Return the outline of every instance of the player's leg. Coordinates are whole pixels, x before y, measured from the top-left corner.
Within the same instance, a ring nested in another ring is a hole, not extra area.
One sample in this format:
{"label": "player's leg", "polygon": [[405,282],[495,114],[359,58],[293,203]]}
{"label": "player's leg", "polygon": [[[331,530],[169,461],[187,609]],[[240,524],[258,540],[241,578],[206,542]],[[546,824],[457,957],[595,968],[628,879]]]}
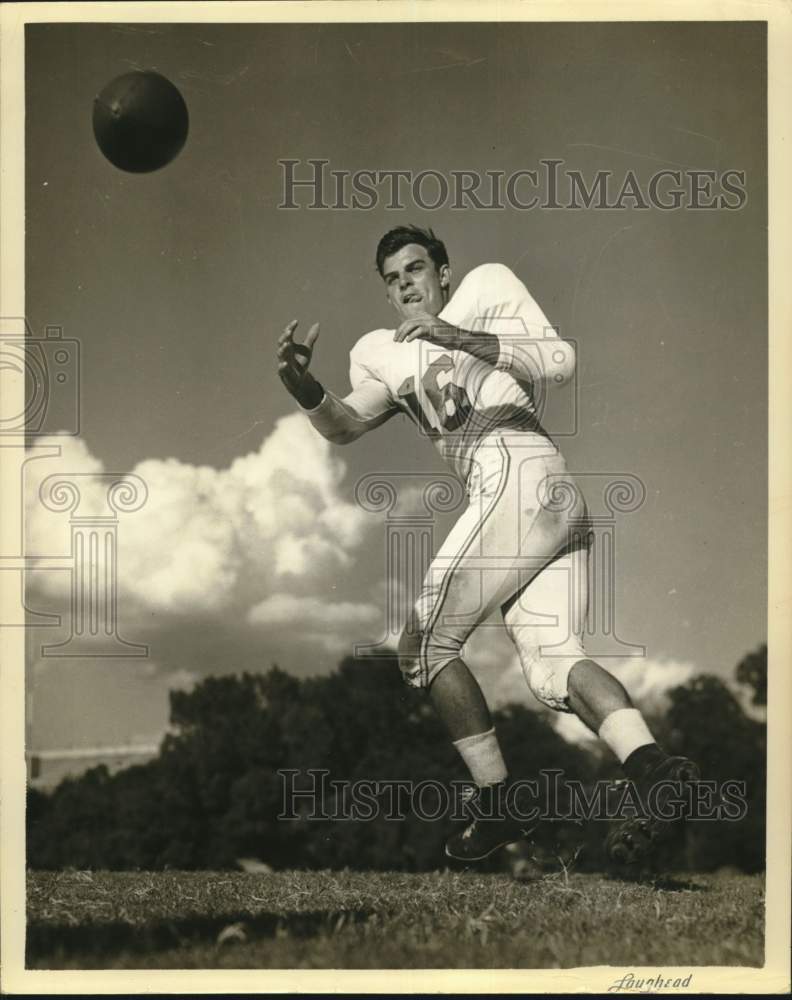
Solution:
{"label": "player's leg", "polygon": [[[463,759],[475,784],[481,788],[505,779],[506,770],[487,704],[479,684],[462,658],[458,656],[450,659],[434,677],[428,687],[429,698],[448,734]],[[424,678],[419,669],[422,642],[423,638],[416,608],[412,609],[399,643],[400,661],[408,683],[414,684]],[[413,678],[408,677],[412,669]]]}
{"label": "player's leg", "polygon": [[[583,644],[583,629],[588,607],[588,544],[571,544],[563,555],[552,562],[504,606],[504,621],[518,650],[525,675],[531,689],[538,699],[555,710],[573,712],[610,747],[619,760],[627,777],[635,783],[642,796],[646,797],[651,786],[661,781],[687,782],[697,780],[699,770],[689,758],[669,756],[656,742],[641,713],[633,706],[625,689],[615,677],[586,655]],[[629,820],[614,829],[608,839],[607,850],[614,860],[629,864],[648,855],[658,843],[672,832],[672,824],[650,817],[646,820]]]}
{"label": "player's leg", "polygon": [[[481,618],[482,612],[478,582],[470,572],[468,561],[485,546],[481,536],[485,521],[493,516],[502,490],[495,489],[492,495],[484,496],[477,490],[437,553],[428,572],[420,595],[409,616],[399,642],[399,658],[404,679],[409,685],[425,689],[433,706],[478,788],[485,788],[502,782],[506,776],[506,769],[486,701],[479,685],[461,655],[465,640]],[[496,455],[494,480],[506,479],[501,456]]]}
{"label": "player's leg", "polygon": [[575,713],[594,733],[600,734],[623,761],[625,746],[629,752],[654,741],[639,712],[634,708],[626,690],[614,676],[586,655],[583,642],[583,630],[588,608],[588,565],[589,539],[587,530],[578,530],[561,552],[504,604],[502,611],[507,630],[518,651],[526,680],[537,699],[555,710]]}
{"label": "player's leg", "polygon": [[463,740],[492,729],[492,719],[482,691],[479,684],[462,658],[455,658],[435,677],[429,689],[429,698],[453,741]]}
{"label": "player's leg", "polygon": [[[452,740],[459,740],[492,728],[492,722],[489,710],[479,684],[463,660],[458,657],[450,660],[435,677],[428,688],[430,699]],[[413,608],[400,638],[398,651],[403,670],[406,674],[412,669],[417,675],[423,637],[417,609]],[[413,684],[424,679],[419,675],[412,680]]]}
{"label": "player's leg", "polygon": [[617,711],[633,708],[629,695],[619,680],[593,660],[587,658],[577,661],[570,671],[568,682],[568,696],[570,708],[593,732],[597,733],[607,717]]}
{"label": "player's leg", "polygon": [[[627,777],[643,786],[648,775],[668,772],[670,757],[656,742],[640,711],[633,706],[625,689],[617,679],[592,659],[586,658],[578,661],[571,669],[568,681],[568,699],[571,710],[594,732],[604,741],[618,758]],[[684,772],[689,778],[695,771],[684,758],[675,758],[672,770]]]}
{"label": "player's leg", "polygon": [[509,502],[516,493],[511,479],[512,467],[507,450],[495,445],[483,452],[469,489],[470,503],[439,549],[426,576],[420,596],[399,642],[400,665],[407,684],[424,688],[462,758],[477,789],[471,806],[479,815],[478,833],[485,831],[487,836],[464,840],[465,851],[451,856],[480,858],[523,835],[526,826],[506,821],[501,799],[508,773],[487,706],[479,685],[461,656],[464,643],[477,624],[499,606],[505,566],[496,566],[494,573],[482,573],[480,564],[483,556],[499,549],[493,539],[501,525],[514,525],[509,543],[513,550],[516,543],[516,521]]}
{"label": "player's leg", "polygon": [[[414,617],[420,632],[411,641],[403,635],[402,652],[419,653],[413,660],[402,658],[402,668],[409,683],[428,688],[433,702],[481,792],[475,802],[479,814],[460,836],[450,840],[446,850],[453,856],[473,860],[518,837],[524,827],[504,813],[502,802],[507,774],[491,721],[478,685],[460,655],[468,635],[518,588],[521,574],[532,560],[534,573],[554,555],[564,537],[562,515],[541,503],[539,486],[559,459],[555,447],[542,441],[537,448],[512,451],[499,436],[478,449],[476,475],[469,508],[453,528],[430,568]],[[531,535],[531,558],[524,557],[524,536]],[[499,812],[501,820],[485,819]]]}

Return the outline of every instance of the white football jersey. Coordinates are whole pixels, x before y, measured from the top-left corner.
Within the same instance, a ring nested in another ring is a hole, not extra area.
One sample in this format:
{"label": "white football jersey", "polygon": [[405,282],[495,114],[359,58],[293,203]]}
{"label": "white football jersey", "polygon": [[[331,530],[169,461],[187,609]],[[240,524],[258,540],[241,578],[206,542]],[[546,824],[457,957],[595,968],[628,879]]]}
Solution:
{"label": "white football jersey", "polygon": [[362,336],[350,353],[350,380],[353,392],[340,400],[331,393],[309,415],[320,433],[344,444],[401,411],[430,439],[464,483],[469,473],[473,452],[483,437],[499,429],[543,432],[537,415],[536,392],[553,377],[544,360],[550,342],[555,340],[556,354],[563,343],[525,286],[506,266],[492,263],[479,266],[470,271],[439,315],[442,320],[463,330],[497,335],[501,353],[496,366],[463,350],[450,350],[420,338],[407,343],[394,341],[394,329],[377,329]]}

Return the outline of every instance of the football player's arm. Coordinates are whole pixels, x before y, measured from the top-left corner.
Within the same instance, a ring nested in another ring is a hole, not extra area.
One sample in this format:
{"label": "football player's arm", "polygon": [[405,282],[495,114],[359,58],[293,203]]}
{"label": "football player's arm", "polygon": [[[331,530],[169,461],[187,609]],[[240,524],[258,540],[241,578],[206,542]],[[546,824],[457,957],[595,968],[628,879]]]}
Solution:
{"label": "football player's arm", "polygon": [[[488,264],[476,269],[463,283],[453,299],[437,318],[427,317],[422,331],[419,319],[404,322],[397,332],[397,340],[410,340],[422,335],[436,343],[443,343],[451,349],[462,350],[522,381],[535,382],[547,381],[562,384],[570,380],[575,370],[575,351],[572,344],[561,339],[524,285],[507,267],[497,264]],[[470,329],[466,324],[475,324],[476,329]]]}
{"label": "football player's arm", "polygon": [[575,370],[576,357],[573,345],[560,339],[556,333],[548,328],[540,331],[513,330],[497,333],[483,333],[457,329],[459,348],[489,363],[495,368],[508,372],[517,380],[535,383],[544,381],[564,384],[570,380]]}
{"label": "football player's arm", "polygon": [[302,407],[316,430],[328,440],[336,444],[348,444],[388,420],[397,410],[390,397],[390,393],[384,383],[374,378],[362,378],[348,396],[340,398],[333,393],[320,387],[322,394],[320,402],[312,408]]}
{"label": "football player's arm", "polygon": [[316,340],[319,334],[319,324],[314,324],[309,330],[303,344],[295,343],[293,337],[298,324],[292,320],[279,339],[277,352],[279,377],[289,392],[308,416],[316,430],[332,443],[345,444],[355,440],[367,431],[377,427],[395,413],[398,409],[387,387],[361,360],[359,346],[354,347],[350,357],[350,378],[353,391],[342,399],[325,389],[309,370]]}

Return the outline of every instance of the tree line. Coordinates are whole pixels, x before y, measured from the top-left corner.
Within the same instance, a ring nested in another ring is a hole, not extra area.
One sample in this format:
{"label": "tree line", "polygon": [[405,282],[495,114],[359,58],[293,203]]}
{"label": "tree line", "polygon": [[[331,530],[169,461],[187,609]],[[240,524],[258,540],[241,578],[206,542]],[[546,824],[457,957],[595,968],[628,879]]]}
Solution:
{"label": "tree line", "polygon": [[[275,666],[263,673],[208,677],[191,690],[170,692],[170,728],[155,759],[111,775],[104,764],[62,782],[50,793],[29,788],[27,806],[27,855],[29,867],[40,869],[219,869],[236,867],[240,858],[257,858],[275,868],[427,870],[446,865],[443,846],[452,826],[447,818],[428,821],[405,810],[398,819],[380,815],[368,820],[309,819],[302,809],[297,819],[283,819],[284,770],[324,769],[333,781],[463,782],[468,776],[423,694],[404,686],[395,659],[347,659],[331,675],[298,679]],[[683,752],[699,761],[705,779],[745,781],[748,811],[740,822],[695,822],[688,824],[685,847],[674,860],[675,867],[701,871],[728,865],[750,872],[764,866],[766,736],[764,723],[747,715],[731,688],[715,675],[698,675],[669,692],[669,707],[662,717],[650,720],[659,741],[670,752]],[[622,777],[617,763],[607,751],[567,743],[555,731],[549,716],[516,704],[497,710],[494,720],[511,774],[529,778],[545,767],[588,784]],[[537,834],[536,856],[550,858],[574,854],[580,868],[603,869],[604,822],[586,824],[548,823]],[[766,704],[767,655],[764,646],[741,660],[734,679],[751,689],[754,705]]]}

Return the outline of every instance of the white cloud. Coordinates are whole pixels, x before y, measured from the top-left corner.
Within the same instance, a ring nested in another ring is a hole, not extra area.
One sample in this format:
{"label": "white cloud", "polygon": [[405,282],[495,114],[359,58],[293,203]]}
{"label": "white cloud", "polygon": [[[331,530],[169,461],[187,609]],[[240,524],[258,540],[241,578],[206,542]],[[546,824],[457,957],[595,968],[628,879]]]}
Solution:
{"label": "white cloud", "polygon": [[698,670],[690,662],[659,658],[631,658],[608,667],[627,689],[632,699],[645,711],[664,711],[668,704],[668,692],[675,687],[685,684]]}
{"label": "white cloud", "polygon": [[[302,580],[307,588],[326,585],[328,576],[351,565],[350,553],[359,545],[371,520],[364,512],[344,498],[340,486],[347,469],[330,444],[316,433],[302,414],[281,418],[257,451],[238,458],[225,470],[192,465],[173,459],[147,459],[130,471],[144,480],[149,494],[141,509],[118,515],[118,582],[123,615],[131,603],[142,611],[185,614],[212,612],[231,607],[245,609],[283,586],[285,578]],[[42,480],[53,473],[80,474],[81,513],[105,513],[105,485],[95,477],[105,469],[80,439],[57,438],[40,441],[61,446],[61,457],[28,463],[26,483],[26,536],[29,555],[66,555],[69,551],[69,513],[54,513],[43,506],[37,493]],[[68,574],[37,572],[35,584],[46,592],[63,594],[69,585]]]}
{"label": "white cloud", "polygon": [[334,654],[350,653],[356,643],[376,641],[383,630],[382,609],[373,604],[338,601],[334,602],[318,597],[303,597],[284,593],[271,596],[249,610],[248,621],[252,624],[266,628],[289,629],[289,635],[293,640],[313,643]]}
{"label": "white cloud", "polygon": [[189,691],[194,687],[198,680],[198,676],[195,672],[182,668],[168,674],[166,678],[169,690],[180,690]]}
{"label": "white cloud", "polygon": [[314,627],[336,629],[345,625],[369,625],[381,616],[381,610],[373,604],[346,602],[329,602],[316,597],[301,597],[288,594],[277,594],[266,599],[251,609],[248,618],[251,623],[265,625],[273,625],[287,624],[293,626],[308,622]]}

